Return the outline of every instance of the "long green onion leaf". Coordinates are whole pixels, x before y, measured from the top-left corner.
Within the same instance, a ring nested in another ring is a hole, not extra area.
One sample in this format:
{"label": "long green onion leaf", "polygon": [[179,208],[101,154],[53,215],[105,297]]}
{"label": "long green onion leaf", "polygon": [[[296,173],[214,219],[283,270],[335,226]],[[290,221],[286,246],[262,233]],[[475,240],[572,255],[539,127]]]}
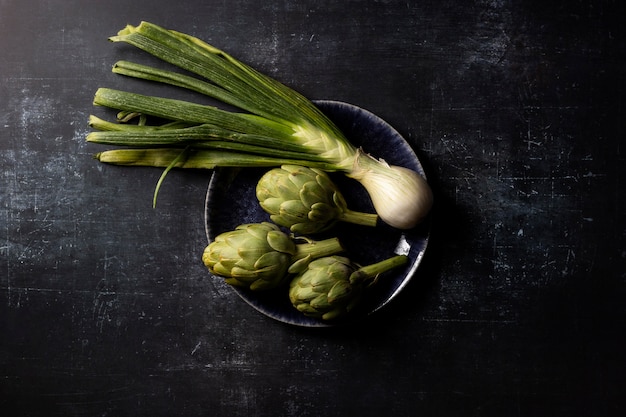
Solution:
{"label": "long green onion leaf", "polygon": [[184,155],[188,150],[186,147],[176,158],[175,157],[172,161],[166,168],[161,175],[155,187],[153,195],[153,208],[156,208],[157,198],[160,189],[163,182],[169,171],[175,167],[178,162],[182,159]]}
{"label": "long green onion leaf", "polygon": [[[185,152],[184,156],[174,164],[173,168],[202,169],[213,169],[219,167],[240,167],[244,168],[259,167],[274,167],[287,164],[308,166],[328,171],[332,171],[336,169],[330,164],[322,162],[316,162],[294,159],[288,159],[219,150],[196,150],[192,152]],[[167,168],[185,149],[181,148],[147,148],[145,149],[116,149],[108,150],[95,154],[94,158],[101,162],[124,166],[139,166]]]}

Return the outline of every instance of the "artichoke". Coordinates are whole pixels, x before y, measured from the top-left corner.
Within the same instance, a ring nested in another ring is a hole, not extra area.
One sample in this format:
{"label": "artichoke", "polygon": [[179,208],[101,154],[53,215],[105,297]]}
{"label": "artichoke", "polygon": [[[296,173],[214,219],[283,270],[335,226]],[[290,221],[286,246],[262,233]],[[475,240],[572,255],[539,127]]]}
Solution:
{"label": "artichoke", "polygon": [[345,199],[337,187],[323,170],[294,165],[284,165],[279,168],[272,169],[262,176],[256,187],[256,195],[262,208],[270,214],[270,218],[274,223],[289,228],[292,232],[302,234],[309,234],[321,232],[330,229],[338,220],[362,225],[375,226],[378,218],[376,214],[356,212],[348,209]]}
{"label": "artichoke", "polygon": [[224,277],[228,284],[253,290],[264,290],[274,288],[284,283],[289,273],[297,273],[304,269],[311,260],[341,252],[343,249],[338,239],[334,238],[318,241],[307,240],[303,243],[297,243],[285,233],[280,230],[278,226],[267,222],[240,225],[233,230],[218,235],[205,249],[202,256],[202,261],[212,274]]}
{"label": "artichoke", "polygon": [[307,316],[324,320],[332,320],[343,317],[357,305],[361,298],[364,289],[374,284],[380,274],[407,262],[408,258],[403,255],[398,255],[364,267],[360,267],[344,256],[330,256],[317,259],[309,263],[306,269],[295,277],[290,283],[289,296],[291,302],[296,309]]}

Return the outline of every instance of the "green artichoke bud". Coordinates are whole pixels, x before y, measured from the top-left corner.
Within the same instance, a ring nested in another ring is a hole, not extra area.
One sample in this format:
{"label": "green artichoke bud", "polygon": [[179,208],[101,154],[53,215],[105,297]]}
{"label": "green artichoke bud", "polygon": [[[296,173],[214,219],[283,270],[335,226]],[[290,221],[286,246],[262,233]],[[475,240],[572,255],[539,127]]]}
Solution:
{"label": "green artichoke bud", "polygon": [[228,284],[253,290],[264,290],[274,288],[284,283],[289,273],[297,273],[304,269],[311,260],[341,252],[343,249],[337,238],[333,238],[317,241],[308,240],[304,243],[295,244],[294,240],[272,223],[264,222],[240,225],[234,230],[220,234],[206,247],[202,256],[202,261],[212,274],[224,277]]}
{"label": "green artichoke bud", "polygon": [[305,234],[318,233],[329,229],[338,221],[342,221],[371,226],[375,226],[378,218],[376,214],[356,212],[348,209],[345,199],[339,190],[326,173],[322,170],[294,165],[283,165],[282,167],[273,169],[267,172],[259,181],[256,188],[256,195],[262,208],[270,215],[270,219],[277,224],[289,228],[293,233]]}
{"label": "green artichoke bud", "polygon": [[374,284],[381,273],[402,265],[409,261],[405,255],[399,255],[361,268],[344,256],[330,256],[317,259],[310,262],[306,270],[297,275],[290,283],[289,296],[291,302],[295,308],[307,316],[324,320],[333,320],[344,316],[352,310],[360,300],[364,289]]}

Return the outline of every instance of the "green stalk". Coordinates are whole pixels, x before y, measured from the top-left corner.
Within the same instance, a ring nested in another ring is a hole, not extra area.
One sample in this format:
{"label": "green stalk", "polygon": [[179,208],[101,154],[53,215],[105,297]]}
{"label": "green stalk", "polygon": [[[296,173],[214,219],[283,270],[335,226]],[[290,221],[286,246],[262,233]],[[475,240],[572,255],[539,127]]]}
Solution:
{"label": "green stalk", "polygon": [[197,148],[227,148],[231,146],[233,150],[244,151],[248,148],[251,153],[258,153],[260,148],[262,153],[285,153],[280,156],[298,159],[324,160],[320,156],[307,153],[307,148],[296,142],[282,143],[277,147],[277,142],[271,137],[229,131],[212,125],[201,125],[179,128],[161,128],[153,126],[142,126],[117,124],[104,121],[91,117],[92,126],[99,126],[103,131],[90,132],[85,139],[89,142],[109,145],[138,147],[147,146],[176,146],[187,145]]}
{"label": "green stalk", "polygon": [[249,110],[244,102],[226,90],[215,85],[195,78],[171,71],[164,70],[148,66],[127,61],[118,61],[113,67],[112,72],[118,74],[150,81],[172,85],[194,91],[219,100],[223,102],[245,110]]}
{"label": "green stalk", "polygon": [[405,255],[397,255],[376,263],[361,267],[350,275],[349,281],[352,284],[360,283],[370,281],[375,282],[379,275],[390,270],[406,264],[409,258]]}
{"label": "green stalk", "polygon": [[278,143],[280,148],[276,148],[277,142],[272,138],[229,131],[210,125],[199,125],[180,128],[176,127],[146,126],[113,123],[91,116],[89,125],[102,130],[88,133],[86,141],[94,143],[120,146],[139,147],[172,147],[189,146],[193,149],[219,149],[259,155],[271,156],[277,158],[292,160],[327,162],[322,156],[307,153],[307,148],[296,142]]}
{"label": "green stalk", "polygon": [[[284,164],[305,165],[333,172],[336,168],[330,163],[279,158],[218,150],[196,150],[185,153],[185,157],[174,164],[173,168],[200,169],[213,169],[217,167],[276,167]],[[180,148],[157,148],[153,149],[112,149],[95,154],[94,158],[103,163],[125,166],[145,166],[167,168],[185,150]]]}
{"label": "green stalk", "polygon": [[373,227],[377,225],[378,218],[378,214],[371,213],[359,212],[344,208],[339,217],[339,220],[350,223],[369,226]]}
{"label": "green stalk", "polygon": [[296,254],[292,257],[293,261],[296,261],[304,259],[315,259],[335,254],[344,251],[344,249],[338,238],[329,238],[324,240],[314,241],[308,241],[305,243],[296,244]]}
{"label": "green stalk", "polygon": [[[110,122],[90,114],[88,123],[90,127],[103,132],[142,132],[146,135],[156,131],[167,129],[180,129],[188,127],[196,126],[198,125],[190,125],[189,123],[178,121],[171,122],[160,125],[152,125],[140,124],[138,125],[126,123],[126,121],[119,123]],[[122,111],[118,116],[118,120],[123,118],[125,114]],[[100,132],[90,132],[87,137],[88,139],[90,134],[95,133],[102,133]]]}
{"label": "green stalk", "polygon": [[312,241],[306,238],[306,243],[298,244],[296,246],[296,253],[292,259],[292,263],[287,271],[291,274],[297,274],[303,272],[307,267],[311,261],[345,251],[338,238],[330,238],[319,241]]}
{"label": "green stalk", "polygon": [[305,128],[316,126],[328,134],[332,135],[334,140],[347,144],[349,143],[341,131],[309,100],[292,89],[236,59],[223,51],[195,37],[182,33],[162,28],[148,22],[142,22],[135,27],[129,25],[109,40],[116,42],[125,42],[135,46],[162,60],[201,76],[230,92],[239,99],[246,110],[279,122],[295,122]]}
{"label": "green stalk", "polygon": [[[147,22],[142,22],[136,27],[128,26],[115,36],[109,39],[114,42],[125,42],[135,46],[149,53],[162,60],[207,79],[245,101],[247,110],[257,114],[257,110],[264,114],[271,114],[281,120],[293,120],[294,111],[273,91],[250,77],[250,73],[244,66],[240,66],[222,51],[195,38],[181,33],[165,29]],[[286,118],[280,114],[290,114]]]}
{"label": "green stalk", "polygon": [[[99,89],[94,99],[94,104],[134,113],[194,124],[212,124],[228,130],[273,138],[269,147],[276,149],[288,149],[290,144],[299,144],[304,153],[322,158],[343,170],[350,170],[356,150],[347,140],[341,131],[310,101],[295,91],[233,58],[224,52],[194,37],[162,28],[146,21],[136,27],[128,26],[109,39],[114,42],[125,42],[141,49],[160,59],[204,78],[210,82],[202,81],[190,76],[121,60],[114,66],[113,71],[125,75],[168,84],[196,91],[247,111],[249,113],[237,113],[178,100],[147,96],[109,89]],[[162,146],[161,140],[157,140],[145,146]],[[303,155],[304,160],[312,159]]]}
{"label": "green stalk", "polygon": [[[303,150],[302,160],[322,158],[337,169],[348,169],[352,167],[356,149],[349,144],[344,146],[323,132],[312,127],[295,129],[252,114],[235,113],[204,105],[168,98],[150,96],[105,88],[99,88],[94,97],[94,104],[145,115],[192,124],[211,124],[226,130],[271,138],[271,148],[277,149],[288,148],[294,144],[300,145]],[[153,134],[149,134],[147,144],[154,146],[163,145],[157,141],[150,143]]]}
{"label": "green stalk", "polygon": [[155,187],[153,195],[153,208],[156,208],[157,197],[162,184],[165,178],[171,169],[175,167],[178,162],[183,158],[188,149],[184,149],[166,168],[161,175]]}
{"label": "green stalk", "polygon": [[291,140],[293,130],[285,126],[255,115],[231,112],[208,106],[175,99],[150,96],[105,88],[99,88],[94,97],[94,104],[125,111],[129,111],[170,120],[201,124],[214,124],[229,130],[262,135]]}
{"label": "green stalk", "polygon": [[[155,137],[151,137],[148,141],[143,142],[144,136],[127,135],[128,132],[115,132],[120,137],[112,137],[112,135],[101,135],[101,133],[114,133],[112,132],[98,132],[88,139],[89,142],[102,144],[131,146],[137,148],[159,146],[155,149],[188,145],[193,151],[200,150],[227,151],[238,152],[242,154],[265,156],[287,160],[297,160],[303,163],[309,163],[318,162],[323,164],[328,167],[330,166],[323,158],[287,150],[274,149],[261,146],[222,140],[200,140],[196,145],[188,139],[173,141],[166,138],[162,141],[158,141]],[[111,160],[107,163],[113,163]]]}
{"label": "green stalk", "polygon": [[273,114],[273,109],[281,105],[276,98],[258,91],[256,87],[233,81],[237,79],[237,75],[232,72],[233,68],[228,66],[228,62],[219,54],[219,50],[197,45],[187,39],[182,35],[143,21],[138,27],[128,26],[117,35],[109,39],[114,42],[125,42],[145,51],[164,61],[203,77],[220,86],[234,95],[247,102],[244,108],[250,112],[249,105],[259,108],[264,107],[266,112]]}

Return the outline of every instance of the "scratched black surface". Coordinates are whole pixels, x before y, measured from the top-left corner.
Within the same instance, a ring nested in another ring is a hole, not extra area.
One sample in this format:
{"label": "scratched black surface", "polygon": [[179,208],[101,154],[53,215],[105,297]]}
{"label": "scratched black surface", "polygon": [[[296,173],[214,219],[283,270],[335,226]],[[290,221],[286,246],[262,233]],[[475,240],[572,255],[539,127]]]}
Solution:
{"label": "scratched black surface", "polygon": [[[152,1],[4,0],[0,4],[0,404],[5,416],[299,416],[338,415],[624,416],[626,295],[624,110],[626,42],[620,1],[268,1]],[[424,164],[436,195],[431,244],[417,277],[395,302],[361,325],[333,330],[308,330],[275,323],[247,306],[227,287],[209,277],[198,259],[205,245],[203,207],[209,172],[171,173],[163,186],[156,211],[149,206],[159,171],[101,166],[90,155],[102,148],[84,143],[93,92],[101,86],[154,89],[110,74],[112,62],[122,58],[144,59],[137,51],[105,42],[116,30],[144,19],[191,33],[221,47],[315,99],[333,99],[356,104],[381,116],[405,136]]]}

